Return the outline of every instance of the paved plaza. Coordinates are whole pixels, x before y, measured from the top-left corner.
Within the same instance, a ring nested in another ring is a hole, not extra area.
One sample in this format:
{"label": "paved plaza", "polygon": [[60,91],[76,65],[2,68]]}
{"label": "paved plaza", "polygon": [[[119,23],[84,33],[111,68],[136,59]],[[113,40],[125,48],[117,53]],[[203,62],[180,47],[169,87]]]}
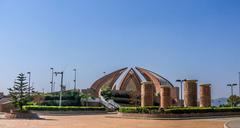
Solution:
{"label": "paved plaza", "polygon": [[40,116],[44,119],[38,120],[12,120],[0,119],[0,128],[223,128],[225,122],[229,120],[230,120],[230,118],[214,119],[206,119],[184,120],[153,120],[131,119],[111,118],[107,117],[109,116],[105,114],[103,115],[85,115],[63,116]]}
{"label": "paved plaza", "polygon": [[225,124],[224,128],[240,128],[240,118],[236,118],[238,119],[233,119],[230,121],[226,123]]}

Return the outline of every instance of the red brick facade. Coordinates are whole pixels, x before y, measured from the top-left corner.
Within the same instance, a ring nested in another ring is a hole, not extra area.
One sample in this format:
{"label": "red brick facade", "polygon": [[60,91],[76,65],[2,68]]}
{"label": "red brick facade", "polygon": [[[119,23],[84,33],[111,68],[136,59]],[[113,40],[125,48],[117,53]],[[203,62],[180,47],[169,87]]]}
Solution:
{"label": "red brick facade", "polygon": [[147,106],[153,106],[153,86],[152,82],[142,82],[141,89],[141,105],[142,107]]}
{"label": "red brick facade", "polygon": [[186,107],[193,106],[197,106],[197,80],[187,80],[186,82],[185,80],[184,89],[184,106]]}
{"label": "red brick facade", "polygon": [[211,89],[210,84],[203,84],[201,85],[200,86],[200,107],[210,107],[211,105]]}
{"label": "red brick facade", "polygon": [[171,88],[168,86],[163,86],[161,87],[160,98],[161,99],[160,102],[161,103],[160,106],[162,108],[168,108],[171,104]]}

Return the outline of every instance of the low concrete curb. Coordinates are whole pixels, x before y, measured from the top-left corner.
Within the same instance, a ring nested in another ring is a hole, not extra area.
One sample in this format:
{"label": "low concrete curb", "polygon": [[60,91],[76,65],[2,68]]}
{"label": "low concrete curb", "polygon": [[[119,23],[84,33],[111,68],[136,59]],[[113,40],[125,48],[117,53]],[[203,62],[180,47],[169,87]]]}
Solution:
{"label": "low concrete curb", "polygon": [[66,115],[64,116],[69,115],[92,115],[103,114],[107,114],[107,112],[105,111],[30,111],[33,113],[37,113],[39,115],[46,115],[59,116],[64,115],[62,116]]}
{"label": "low concrete curb", "polygon": [[240,119],[235,119],[237,120],[232,120],[227,122],[224,124],[224,128],[240,128]]}
{"label": "low concrete curb", "polygon": [[140,117],[142,116],[137,117],[125,116],[120,116],[116,114],[112,114],[114,115],[108,115],[105,117],[110,118],[114,118],[129,119],[137,119],[152,120],[189,120],[204,119],[217,119],[226,118],[239,117],[239,115],[227,116],[216,116],[200,117],[184,117],[168,118],[164,118],[158,117],[159,118],[154,117],[156,118],[146,117]]}
{"label": "low concrete curb", "polygon": [[119,117],[126,118],[137,118],[152,119],[156,118],[157,119],[174,119],[172,120],[181,119],[203,119],[214,118],[231,117],[240,117],[240,112],[218,112],[212,113],[214,112],[204,113],[193,113],[177,114],[167,114],[163,113],[155,114],[137,113],[124,113],[118,112],[117,116]]}
{"label": "low concrete curb", "polygon": [[224,125],[224,128],[230,128],[228,125],[228,123],[231,121],[227,121]]}
{"label": "low concrete curb", "polygon": [[3,119],[4,117],[4,113],[0,112],[0,119]]}

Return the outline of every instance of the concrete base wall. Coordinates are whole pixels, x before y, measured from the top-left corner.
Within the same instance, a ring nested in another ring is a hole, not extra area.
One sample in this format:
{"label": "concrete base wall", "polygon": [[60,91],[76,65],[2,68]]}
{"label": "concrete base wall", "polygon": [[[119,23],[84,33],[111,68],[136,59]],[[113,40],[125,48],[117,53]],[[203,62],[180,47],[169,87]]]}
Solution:
{"label": "concrete base wall", "polygon": [[0,112],[10,112],[11,109],[14,109],[14,107],[10,102],[8,103],[0,104]]}

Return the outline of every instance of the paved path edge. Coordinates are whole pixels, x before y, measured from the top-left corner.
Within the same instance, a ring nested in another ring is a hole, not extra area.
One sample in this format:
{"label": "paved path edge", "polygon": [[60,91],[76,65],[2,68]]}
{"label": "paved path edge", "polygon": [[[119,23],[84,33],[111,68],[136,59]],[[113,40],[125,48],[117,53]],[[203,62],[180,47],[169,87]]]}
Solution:
{"label": "paved path edge", "polygon": [[240,128],[240,119],[235,119],[225,122],[224,127],[225,128]]}
{"label": "paved path edge", "polygon": [[104,117],[109,118],[115,118],[130,119],[137,119],[152,120],[188,120],[203,119],[211,119],[226,118],[239,117],[239,115],[233,116],[217,116],[201,117],[190,117],[174,118],[159,118],[143,117],[132,117],[128,116],[130,117],[125,116],[111,115],[107,115]]}
{"label": "paved path edge", "polygon": [[228,125],[231,121],[232,120],[225,122],[224,127],[225,128],[230,128]]}

